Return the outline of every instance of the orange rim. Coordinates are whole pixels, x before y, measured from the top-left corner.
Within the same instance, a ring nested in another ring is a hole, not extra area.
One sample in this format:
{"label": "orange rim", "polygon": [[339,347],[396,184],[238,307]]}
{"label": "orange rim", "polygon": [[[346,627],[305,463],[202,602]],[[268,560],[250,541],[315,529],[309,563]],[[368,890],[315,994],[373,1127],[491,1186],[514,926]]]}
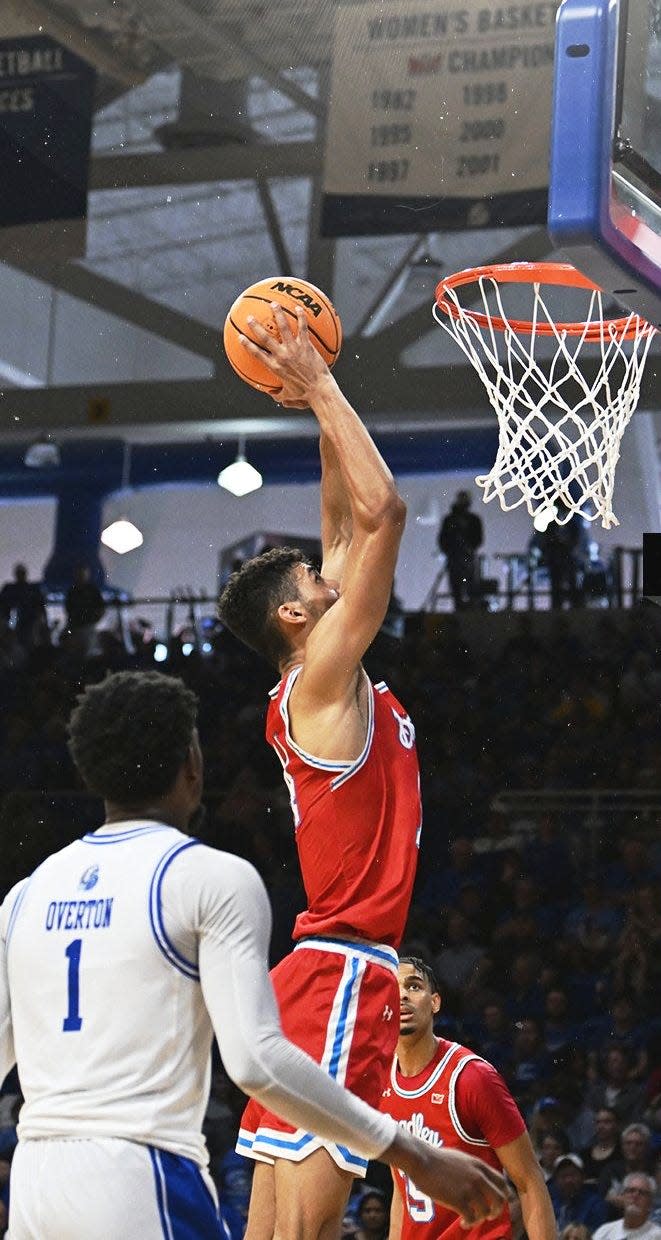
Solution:
{"label": "orange rim", "polygon": [[[459,308],[447,293],[464,285],[478,282],[484,278],[493,280],[497,283],[514,283],[543,284],[602,291],[599,286],[568,263],[519,262],[508,264],[494,264],[465,269],[441,280],[436,288],[436,304],[447,316],[455,320],[464,315],[482,328],[493,328],[502,332],[512,330],[518,333],[552,337],[558,332],[573,336],[585,335],[586,340],[595,343],[601,341],[606,327],[608,335],[616,335],[622,340],[635,339],[640,333],[643,320],[634,314],[612,319],[586,321],[558,322],[554,326],[547,322],[534,323],[529,320],[506,319],[467,308]],[[649,331],[655,330],[648,324]]]}

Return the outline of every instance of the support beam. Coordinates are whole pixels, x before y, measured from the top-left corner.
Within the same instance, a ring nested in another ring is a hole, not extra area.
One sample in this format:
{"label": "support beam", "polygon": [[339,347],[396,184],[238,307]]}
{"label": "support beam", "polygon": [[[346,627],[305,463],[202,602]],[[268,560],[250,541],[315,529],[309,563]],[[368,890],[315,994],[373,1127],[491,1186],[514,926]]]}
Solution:
{"label": "support beam", "polygon": [[278,270],[283,273],[293,272],[293,266],[282,230],[280,222],[267,179],[257,176],[256,181],[256,189],[267,224],[270,238],[275,253]]}
{"label": "support beam", "polygon": [[[80,387],[0,391],[0,421],[14,431],[29,434],[48,428],[53,434],[64,427],[96,433],[88,415],[88,401],[108,401],[108,418],[104,429],[178,423],[184,431],[187,423],[213,423],[214,435],[223,422],[252,421],[262,429],[270,413],[277,422],[284,412],[230,373],[216,379],[91,385]],[[339,378],[347,397],[367,420],[376,419],[385,426],[391,419],[393,426],[405,431],[407,423],[420,424],[420,419],[437,418],[439,422],[456,423],[457,419],[481,420],[492,416],[481,381],[472,368],[463,365],[422,368],[401,367],[394,358],[377,365],[371,349],[372,341],[362,341],[360,368],[350,367]],[[654,356],[648,361],[641,389],[640,409],[651,413],[661,410],[661,358]],[[595,379],[597,362],[585,362],[584,372],[591,382]]]}
{"label": "support beam", "polygon": [[114,49],[94,32],[78,23],[55,12],[52,5],[42,0],[8,0],[9,16],[15,14],[25,34],[44,32],[61,43],[90,64],[100,73],[127,89],[137,86],[145,80],[147,73],[132,62],[125,48],[120,51]]}
{"label": "support beam", "polygon": [[[375,334],[373,339],[378,340],[382,346],[398,355],[407,347],[417,342],[431,329],[432,323],[429,304],[425,303],[395,321]],[[488,260],[491,264],[508,263],[523,261],[543,261],[553,249],[546,229],[540,228],[518,239]],[[462,303],[469,304],[471,297],[470,291],[465,290]],[[361,347],[364,355],[364,342]]]}
{"label": "support beam", "polygon": [[16,269],[98,309],[114,315],[130,324],[217,363],[222,353],[219,331],[211,327],[150,299],[139,292],[73,262],[56,264],[42,263],[31,257],[19,263],[15,261],[11,264]]}
{"label": "support beam", "polygon": [[252,180],[256,177],[299,177],[308,176],[320,171],[322,164],[322,151],[317,143],[308,141],[276,144],[267,143],[233,144],[186,150],[184,158],[179,150],[154,154],[115,156],[104,156],[93,158],[90,165],[90,190],[102,190],[240,180]]}

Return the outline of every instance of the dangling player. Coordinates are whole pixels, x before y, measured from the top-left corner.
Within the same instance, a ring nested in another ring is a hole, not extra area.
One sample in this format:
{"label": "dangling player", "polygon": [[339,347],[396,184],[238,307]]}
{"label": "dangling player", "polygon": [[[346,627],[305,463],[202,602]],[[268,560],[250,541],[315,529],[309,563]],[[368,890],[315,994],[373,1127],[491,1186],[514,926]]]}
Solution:
{"label": "dangling player", "polygon": [[[383,682],[373,686],[361,666],[361,658],[381,626],[388,605],[406,512],[391,475],[368,433],[309,340],[303,312],[298,315],[298,336],[294,337],[281,310],[274,307],[280,342],[253,322],[251,326],[260,347],[245,342],[283,381],[277,400],[288,407],[311,407],[320,425],[322,565],[321,574],[296,551],[276,549],[248,562],[230,580],[219,600],[219,617],[236,635],[279,667],[281,679],[270,700],[266,733],[280,759],[289,791],[308,908],[295,920],[295,949],[273,972],[285,1034],[320,1062],[332,1076],[373,1105],[378,1105],[397,1040],[397,948],[403,934],[415,872],[421,820],[418,768],[413,723]],[[339,1231],[353,1176],[364,1175],[366,1162],[354,1153],[287,1124],[255,1103],[245,1111],[237,1149],[257,1161],[246,1240],[332,1240]]]}
{"label": "dangling player", "polygon": [[[521,1115],[503,1080],[491,1065],[464,1046],[434,1036],[433,1020],[442,1003],[432,969],[418,958],[404,956],[399,963],[400,1033],[389,1084],[383,1093],[382,1109],[399,1121],[401,1127],[435,1147],[470,1152],[492,1168],[506,1171],[520,1198],[524,1228],[529,1240],[555,1240],[557,1230],[549,1194]],[[500,1215],[468,1229],[456,1213],[420,1192],[409,1176],[393,1169],[395,1189],[391,1208],[389,1240],[512,1240],[510,1212],[506,1203]]]}

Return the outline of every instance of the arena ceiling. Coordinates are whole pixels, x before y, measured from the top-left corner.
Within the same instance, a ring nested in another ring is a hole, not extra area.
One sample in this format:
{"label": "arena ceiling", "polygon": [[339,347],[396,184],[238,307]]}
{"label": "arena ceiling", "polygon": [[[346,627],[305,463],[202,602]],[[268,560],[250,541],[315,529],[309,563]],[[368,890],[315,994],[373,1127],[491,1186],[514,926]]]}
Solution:
{"label": "arena ceiling", "polygon": [[[0,379],[4,434],[44,430],[79,433],[95,420],[95,433],[123,433],[127,438],[200,433],[243,426],[287,433],[310,423],[293,422],[233,376],[222,353],[219,330],[230,302],[245,284],[276,271],[305,275],[332,295],[345,325],[345,346],[337,372],[351,401],[381,424],[410,429],[459,418],[490,420],[481,384],[458,350],[431,321],[430,308],[438,275],[476,263],[546,258],[552,250],[544,228],[528,227],[385,237],[321,239],[318,228],[324,128],[329,88],[329,50],[335,0],[5,0],[0,13],[0,38],[44,31],[92,63],[98,73],[86,257],[55,260],[42,245],[27,246],[0,269],[3,300],[12,310],[0,327]],[[654,411],[660,408],[656,356],[648,367],[641,407]]]}

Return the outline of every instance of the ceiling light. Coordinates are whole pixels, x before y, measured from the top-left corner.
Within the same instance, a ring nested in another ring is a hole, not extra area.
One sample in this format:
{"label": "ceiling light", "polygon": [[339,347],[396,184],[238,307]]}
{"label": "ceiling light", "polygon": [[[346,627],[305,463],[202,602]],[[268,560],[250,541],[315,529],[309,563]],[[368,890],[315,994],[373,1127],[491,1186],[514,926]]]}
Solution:
{"label": "ceiling light", "polygon": [[24,455],[24,466],[37,469],[57,467],[61,464],[60,450],[58,444],[48,436],[44,435],[29,446]]}
{"label": "ceiling light", "polygon": [[261,473],[246,460],[244,440],[240,440],[235,461],[220,472],[217,480],[219,485],[237,497],[245,495],[260,488],[263,481]]}
{"label": "ceiling light", "polygon": [[124,554],[142,545],[144,540],[141,531],[128,519],[121,518],[104,529],[101,535],[101,542],[118,554]]}
{"label": "ceiling light", "polygon": [[[105,528],[101,534],[101,542],[112,550],[121,555],[125,554],[142,545],[144,540],[141,531],[129,520],[125,517],[121,517]],[[129,489],[130,483],[130,462],[131,450],[129,442],[125,442],[123,448],[123,464],[120,490],[125,491]]]}

